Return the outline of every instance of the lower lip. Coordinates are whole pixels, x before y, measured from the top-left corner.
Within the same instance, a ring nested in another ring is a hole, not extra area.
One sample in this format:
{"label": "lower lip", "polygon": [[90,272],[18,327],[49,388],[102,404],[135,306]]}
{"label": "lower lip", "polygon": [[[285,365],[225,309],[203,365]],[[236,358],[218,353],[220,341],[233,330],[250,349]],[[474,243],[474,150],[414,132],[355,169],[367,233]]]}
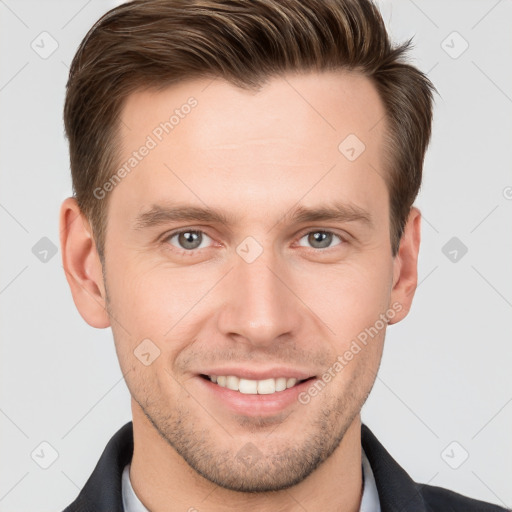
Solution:
{"label": "lower lip", "polygon": [[213,395],[215,399],[220,401],[235,413],[256,417],[257,416],[269,416],[280,412],[295,403],[298,403],[298,395],[312,385],[315,379],[308,380],[285,390],[269,394],[245,394],[218,385],[202,377],[196,377],[201,381],[207,390]]}

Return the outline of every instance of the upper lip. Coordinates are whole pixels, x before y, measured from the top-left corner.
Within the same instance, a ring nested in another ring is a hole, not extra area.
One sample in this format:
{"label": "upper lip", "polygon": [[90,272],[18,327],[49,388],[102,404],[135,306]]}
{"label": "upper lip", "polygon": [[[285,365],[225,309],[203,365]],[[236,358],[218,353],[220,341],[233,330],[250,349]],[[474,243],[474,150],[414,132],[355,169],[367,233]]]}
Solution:
{"label": "upper lip", "polygon": [[315,376],[314,372],[305,371],[294,368],[278,367],[263,369],[232,367],[220,367],[222,368],[209,369],[198,372],[201,374],[211,376],[234,376],[250,380],[263,380],[271,378],[275,378],[276,379],[282,377],[291,378],[295,378],[298,380],[303,380]]}

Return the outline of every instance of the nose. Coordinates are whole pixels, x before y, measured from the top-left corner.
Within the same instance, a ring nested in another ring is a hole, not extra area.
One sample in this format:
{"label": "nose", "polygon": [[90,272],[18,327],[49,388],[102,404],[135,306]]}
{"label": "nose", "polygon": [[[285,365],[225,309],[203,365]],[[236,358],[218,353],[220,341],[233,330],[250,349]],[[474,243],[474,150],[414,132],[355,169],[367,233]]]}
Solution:
{"label": "nose", "polygon": [[281,336],[281,341],[295,334],[300,328],[301,317],[304,313],[301,301],[296,296],[293,291],[293,277],[286,263],[274,256],[270,249],[264,251],[256,260],[249,263],[236,255],[234,268],[230,273],[224,284],[225,300],[218,318],[218,329],[226,336],[260,347],[266,347],[274,344]]}

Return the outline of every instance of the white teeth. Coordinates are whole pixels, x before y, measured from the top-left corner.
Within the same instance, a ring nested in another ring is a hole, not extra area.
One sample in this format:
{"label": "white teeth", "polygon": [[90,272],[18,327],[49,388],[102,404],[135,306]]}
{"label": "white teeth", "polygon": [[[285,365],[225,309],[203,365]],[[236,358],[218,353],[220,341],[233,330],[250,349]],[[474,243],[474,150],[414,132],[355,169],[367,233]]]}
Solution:
{"label": "white teeth", "polygon": [[295,378],[289,378],[281,377],[276,379],[272,378],[261,380],[253,380],[241,378],[232,375],[228,376],[220,376],[210,375],[209,379],[220,386],[245,394],[272,394],[276,392],[283,391],[296,385],[299,381]]}
{"label": "white teeth", "polygon": [[289,378],[287,381],[287,388],[293,387],[297,382],[297,379],[293,378]]}
{"label": "white teeth", "polygon": [[287,379],[283,377],[281,378],[276,379],[275,390],[278,391],[282,391],[286,389],[287,385]]}
{"label": "white teeth", "polygon": [[239,390],[239,379],[235,376],[227,376],[226,381],[226,386],[227,388],[232,390],[237,391]]}
{"label": "white teeth", "polygon": [[245,379],[240,379],[236,379],[239,380],[239,385],[237,389],[234,390],[239,390],[241,393],[246,394],[257,394],[257,391],[258,381],[251,380]]}
{"label": "white teeth", "polygon": [[257,383],[257,390],[258,394],[271,394],[275,392],[276,390],[276,384],[275,379],[271,378],[263,380],[259,380]]}

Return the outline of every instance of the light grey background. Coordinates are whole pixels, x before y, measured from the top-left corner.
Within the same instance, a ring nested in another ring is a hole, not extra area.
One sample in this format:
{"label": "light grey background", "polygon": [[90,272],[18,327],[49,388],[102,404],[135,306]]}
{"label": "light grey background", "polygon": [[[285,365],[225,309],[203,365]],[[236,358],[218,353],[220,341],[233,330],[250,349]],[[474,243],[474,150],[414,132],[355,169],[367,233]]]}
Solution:
{"label": "light grey background", "polygon": [[[433,140],[426,160],[424,184],[416,204],[424,214],[419,268],[420,282],[410,315],[388,331],[383,361],[373,392],[363,410],[363,418],[391,454],[417,481],[447,487],[466,495],[512,507],[512,324],[512,170],[512,3],[508,1],[436,1],[406,0],[379,2],[393,37],[399,41],[414,35],[416,46],[410,60],[428,74],[441,94],[436,99]],[[0,0],[0,151],[1,173],[0,200],[0,287],[1,371],[0,421],[1,435],[0,511],[59,511],[73,500],[93,470],[108,440],[131,416],[129,395],[118,365],[110,330],[95,330],[86,324],[75,309],[61,265],[60,250],[45,262],[41,247],[32,248],[45,236],[58,247],[58,214],[61,201],[71,193],[67,148],[63,133],[62,111],[68,68],[79,42],[96,19],[119,2],[91,0],[54,1]],[[458,247],[442,248],[454,236],[469,249],[464,256]],[[40,444],[46,441],[59,455],[46,470],[36,463],[51,463],[52,448]],[[52,49],[53,38],[59,45],[52,55],[39,55]]]}

